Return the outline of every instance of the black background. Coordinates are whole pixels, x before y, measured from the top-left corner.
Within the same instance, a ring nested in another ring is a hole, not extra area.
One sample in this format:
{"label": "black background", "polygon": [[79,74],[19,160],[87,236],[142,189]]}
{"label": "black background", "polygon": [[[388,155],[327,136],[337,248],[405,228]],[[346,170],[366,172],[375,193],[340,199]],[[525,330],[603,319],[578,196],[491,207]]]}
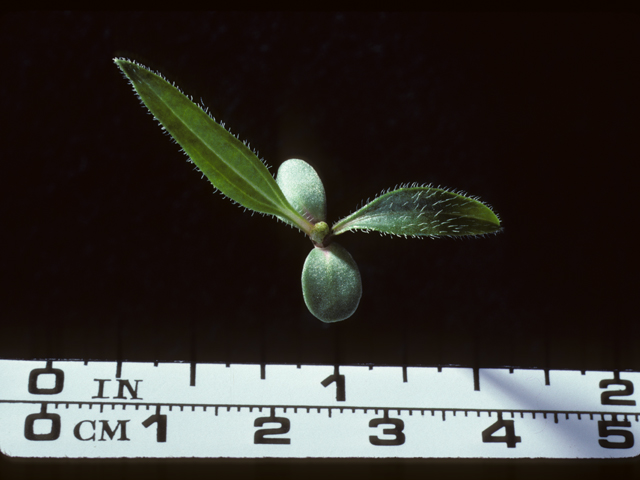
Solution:
{"label": "black background", "polygon": [[[639,370],[637,303],[637,189],[640,26],[637,17],[602,14],[189,14],[20,13],[3,16],[0,23],[2,128],[0,184],[0,357],[157,361],[499,366],[560,369]],[[339,324],[322,324],[307,311],[302,298],[299,274],[311,244],[302,234],[270,218],[245,212],[216,193],[144,110],[111,59],[116,56],[131,58],[161,73],[206,105],[215,117],[257,149],[274,171],[287,158],[303,158],[314,166],[325,184],[330,221],[338,220],[385,188],[412,181],[465,190],[491,204],[503,220],[504,232],[483,238],[418,240],[349,232],[338,239],[359,264],[364,294],[355,316]],[[27,461],[1,458],[2,475],[58,478],[90,475],[175,477],[178,473],[219,472],[248,476],[405,475],[444,474],[531,478],[550,472],[580,476],[639,475],[638,462],[429,460],[385,461],[186,460],[182,461]]]}

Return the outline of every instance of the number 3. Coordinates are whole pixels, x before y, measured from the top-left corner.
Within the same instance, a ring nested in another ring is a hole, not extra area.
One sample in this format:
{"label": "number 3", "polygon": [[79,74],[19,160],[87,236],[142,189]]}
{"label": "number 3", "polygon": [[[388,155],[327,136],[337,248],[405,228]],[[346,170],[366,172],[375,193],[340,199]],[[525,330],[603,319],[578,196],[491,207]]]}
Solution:
{"label": "number 3", "polygon": [[374,428],[380,425],[393,425],[394,428],[385,428],[382,433],[388,435],[394,435],[395,439],[381,439],[376,436],[371,435],[369,438],[371,444],[379,446],[400,445],[405,444],[405,435],[402,431],[404,427],[404,423],[401,419],[395,418],[389,418],[387,409],[386,411],[385,409],[383,418],[374,418],[369,423],[369,427]]}

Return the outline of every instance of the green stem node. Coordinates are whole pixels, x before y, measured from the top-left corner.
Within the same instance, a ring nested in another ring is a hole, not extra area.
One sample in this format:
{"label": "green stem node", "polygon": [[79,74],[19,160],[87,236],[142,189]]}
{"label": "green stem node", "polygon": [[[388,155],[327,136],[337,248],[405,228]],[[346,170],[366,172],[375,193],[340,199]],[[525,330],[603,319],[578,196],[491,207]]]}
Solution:
{"label": "green stem node", "polygon": [[315,224],[312,229],[309,235],[312,241],[316,246],[320,247],[324,247],[323,243],[326,237],[330,234],[331,230],[327,223],[322,221]]}

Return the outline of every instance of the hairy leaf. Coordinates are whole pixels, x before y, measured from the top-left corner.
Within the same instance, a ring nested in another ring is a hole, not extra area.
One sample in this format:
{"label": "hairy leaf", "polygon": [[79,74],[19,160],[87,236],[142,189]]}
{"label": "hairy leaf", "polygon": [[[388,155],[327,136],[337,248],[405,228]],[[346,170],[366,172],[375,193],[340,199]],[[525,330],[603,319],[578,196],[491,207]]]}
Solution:
{"label": "hairy leaf", "polygon": [[330,323],[347,319],[354,313],[358,306],[362,293],[362,287],[360,273],[357,265],[347,250],[334,242],[327,247],[321,248],[315,247],[308,255],[303,268],[302,279],[303,296],[306,304],[311,313],[323,322]]}
{"label": "hairy leaf", "polygon": [[282,190],[286,198],[295,209],[313,223],[326,220],[326,199],[324,187],[317,173],[310,164],[300,159],[291,159],[282,163],[279,168],[276,178],[276,182]]}
{"label": "hairy leaf", "polygon": [[370,230],[404,236],[461,236],[493,233],[500,230],[500,221],[491,209],[478,200],[438,188],[424,187],[411,187],[398,189],[384,194],[370,202],[354,213],[336,223],[333,227],[334,236],[350,230]]}
{"label": "hairy leaf", "polygon": [[130,81],[139,97],[158,121],[173,137],[191,159],[217,189],[232,200],[249,209],[258,212],[275,216],[307,232],[311,229],[310,223],[299,214],[289,203],[266,167],[252,151],[176,88],[159,75],[136,63],[117,57],[114,61]]}

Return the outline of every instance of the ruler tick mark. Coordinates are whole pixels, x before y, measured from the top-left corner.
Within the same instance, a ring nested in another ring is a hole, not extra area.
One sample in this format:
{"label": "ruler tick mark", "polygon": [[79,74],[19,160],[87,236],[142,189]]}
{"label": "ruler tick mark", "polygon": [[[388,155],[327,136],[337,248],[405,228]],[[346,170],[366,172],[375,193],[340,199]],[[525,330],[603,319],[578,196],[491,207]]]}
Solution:
{"label": "ruler tick mark", "polygon": [[196,362],[191,362],[190,367],[190,386],[192,386],[192,387],[196,386]]}

